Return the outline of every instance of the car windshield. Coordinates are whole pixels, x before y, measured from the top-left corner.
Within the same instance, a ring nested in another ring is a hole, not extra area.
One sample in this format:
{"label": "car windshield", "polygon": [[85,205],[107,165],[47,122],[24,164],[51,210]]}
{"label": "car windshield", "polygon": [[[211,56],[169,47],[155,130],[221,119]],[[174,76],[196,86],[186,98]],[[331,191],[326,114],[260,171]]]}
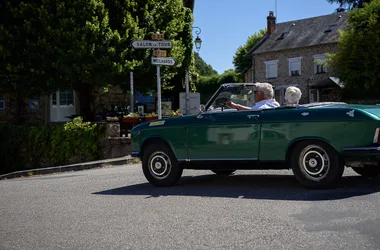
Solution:
{"label": "car windshield", "polygon": [[214,110],[231,109],[231,108],[225,105],[225,102],[230,101],[242,105],[250,107],[254,106],[255,102],[255,97],[254,93],[255,87],[254,85],[228,85],[222,87],[207,106],[206,111]]}

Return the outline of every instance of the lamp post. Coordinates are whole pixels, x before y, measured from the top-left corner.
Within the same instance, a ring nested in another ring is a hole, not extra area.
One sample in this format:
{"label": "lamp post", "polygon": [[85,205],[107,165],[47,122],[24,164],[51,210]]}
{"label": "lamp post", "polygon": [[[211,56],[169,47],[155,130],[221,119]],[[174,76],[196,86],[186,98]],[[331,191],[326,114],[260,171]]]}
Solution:
{"label": "lamp post", "polygon": [[[189,107],[190,104],[189,99],[189,68],[187,68],[186,71],[185,79],[186,93],[185,98],[186,96],[186,115],[190,114],[189,113],[190,108]],[[200,32],[201,34],[201,29],[198,27],[193,27],[191,28],[196,29],[195,32],[197,36],[195,40],[194,39],[195,46],[198,52],[200,52],[199,51],[201,47],[202,41],[199,36]]]}

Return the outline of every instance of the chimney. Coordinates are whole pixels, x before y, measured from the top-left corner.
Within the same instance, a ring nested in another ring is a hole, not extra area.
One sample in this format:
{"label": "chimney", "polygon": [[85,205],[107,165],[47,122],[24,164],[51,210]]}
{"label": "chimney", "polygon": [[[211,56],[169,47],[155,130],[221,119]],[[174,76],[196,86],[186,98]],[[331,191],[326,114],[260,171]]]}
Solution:
{"label": "chimney", "polygon": [[270,35],[275,31],[276,27],[276,16],[275,18],[274,13],[273,11],[269,11],[269,16],[267,18],[267,34]]}

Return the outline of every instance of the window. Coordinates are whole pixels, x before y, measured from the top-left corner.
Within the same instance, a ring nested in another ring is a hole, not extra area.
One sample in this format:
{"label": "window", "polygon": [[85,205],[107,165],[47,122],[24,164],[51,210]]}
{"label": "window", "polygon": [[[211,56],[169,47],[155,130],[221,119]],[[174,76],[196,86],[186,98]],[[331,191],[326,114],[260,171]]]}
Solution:
{"label": "window", "polygon": [[314,70],[315,74],[327,73],[327,69],[325,65],[326,60],[327,56],[324,54],[320,54],[322,55],[315,55],[313,56],[314,60]]}
{"label": "window", "polygon": [[276,40],[281,40],[285,38],[288,33],[289,32],[283,32],[279,38]]}
{"label": "window", "polygon": [[267,61],[265,62],[266,68],[266,78],[276,78],[277,76],[277,68],[278,60],[273,60],[271,61]]}
{"label": "window", "polygon": [[5,110],[6,108],[6,101],[4,100],[0,100],[0,110]]}
{"label": "window", "polygon": [[296,58],[290,58],[288,59],[289,63],[289,76],[300,76],[301,74],[301,63],[302,57],[298,57]]}
{"label": "window", "polygon": [[74,104],[74,91],[72,90],[67,90],[63,91],[59,91],[52,94],[52,105],[57,105],[57,94],[59,98],[59,105],[62,106],[73,106]]}
{"label": "window", "polygon": [[328,25],[327,30],[326,28],[325,32],[331,32],[334,28],[336,25],[334,24],[332,25]]}
{"label": "window", "polygon": [[317,89],[310,89],[309,92],[309,101],[310,103],[319,102],[319,90]]}

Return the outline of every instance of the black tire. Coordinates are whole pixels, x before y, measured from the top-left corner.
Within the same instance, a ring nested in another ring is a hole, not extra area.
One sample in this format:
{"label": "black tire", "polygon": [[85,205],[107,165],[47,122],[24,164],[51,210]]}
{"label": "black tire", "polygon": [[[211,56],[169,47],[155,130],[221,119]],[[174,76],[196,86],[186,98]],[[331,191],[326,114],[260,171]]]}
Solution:
{"label": "black tire", "polygon": [[313,141],[303,141],[297,144],[294,149],[290,158],[292,170],[297,180],[304,186],[308,188],[316,189],[329,188],[338,182],[343,175],[344,165],[338,153],[328,144],[320,141]]}
{"label": "black tire", "polygon": [[358,174],[362,176],[370,178],[374,177],[378,177],[380,174],[380,166],[365,166],[361,167],[352,167],[353,170]]}
{"label": "black tire", "polygon": [[229,169],[231,170],[210,170],[213,172],[218,175],[227,175],[227,176],[235,172],[237,170],[233,169]]}
{"label": "black tire", "polygon": [[154,186],[161,187],[174,185],[180,180],[183,170],[184,169],[180,168],[177,160],[174,154],[170,148],[164,143],[159,142],[155,142],[150,145],[144,150],[142,160],[142,164],[143,172],[147,180]]}

